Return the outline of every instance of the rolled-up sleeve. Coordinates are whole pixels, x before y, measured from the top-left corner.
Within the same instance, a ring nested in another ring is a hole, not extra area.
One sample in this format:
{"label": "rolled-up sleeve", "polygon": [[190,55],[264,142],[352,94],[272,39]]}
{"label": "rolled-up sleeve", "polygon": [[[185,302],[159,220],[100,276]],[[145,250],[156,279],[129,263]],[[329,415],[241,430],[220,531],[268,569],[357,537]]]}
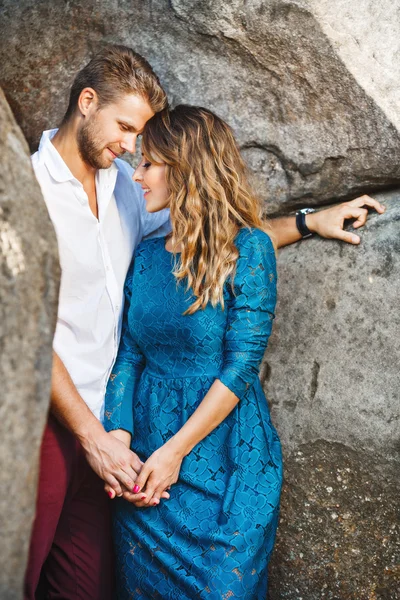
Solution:
{"label": "rolled-up sleeve", "polygon": [[277,281],[275,252],[271,240],[267,234],[259,230],[244,231],[237,245],[239,251],[234,282],[234,288],[230,296],[228,311],[227,327],[224,343],[224,359],[219,379],[225,385],[240,399],[253,384],[258,376],[260,366],[272,329],[276,299],[276,285]]}
{"label": "rolled-up sleeve", "polygon": [[105,407],[104,426],[107,431],[118,429],[123,429],[133,434],[133,398],[143,370],[145,365],[145,357],[131,335],[129,324],[129,312],[132,290],[133,263],[128,272],[124,289],[125,299],[121,339],[116,360],[111,373],[107,387],[105,399]]}

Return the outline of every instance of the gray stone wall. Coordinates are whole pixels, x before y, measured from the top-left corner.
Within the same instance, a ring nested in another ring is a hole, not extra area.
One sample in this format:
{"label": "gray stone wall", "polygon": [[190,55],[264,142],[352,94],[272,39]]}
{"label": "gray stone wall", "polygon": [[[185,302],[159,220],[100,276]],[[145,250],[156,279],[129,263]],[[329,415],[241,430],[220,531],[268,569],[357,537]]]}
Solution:
{"label": "gray stone wall", "polygon": [[334,3],[323,0],[211,0],[142,0],[72,1],[2,0],[2,16],[0,23],[0,80],[15,114],[32,148],[36,146],[42,129],[57,125],[67,105],[67,91],[75,73],[102,44],[109,42],[126,43],[145,55],[160,76],[173,103],[183,102],[208,106],[233,125],[245,156],[255,175],[256,187],[273,214],[305,203],[321,204],[370,190],[400,184],[400,155],[397,83],[400,75],[400,1],[379,0],[355,0],[349,9],[347,2]]}
{"label": "gray stone wall", "polygon": [[37,182],[32,171],[28,147],[0,89],[0,352],[0,378],[1,382],[0,401],[0,470],[1,474],[0,517],[1,542],[0,547],[0,600],[22,599],[24,574],[31,528],[35,512],[36,485],[39,449],[49,402],[51,359],[51,343],[55,326],[59,273],[56,238]]}
{"label": "gray stone wall", "polygon": [[[320,206],[370,191],[400,188],[400,116],[398,84],[400,77],[400,0],[232,0],[107,0],[100,2],[93,0],[0,0],[0,83],[32,150],[36,148],[42,129],[56,126],[66,109],[68,89],[76,71],[106,42],[126,43],[146,56],[160,76],[173,104],[184,102],[207,106],[230,122],[253,174],[255,186],[270,214],[287,214],[299,205]],[[279,306],[273,337],[264,362],[262,376],[274,420],[283,441],[286,469],[281,524],[271,571],[270,600],[397,600],[400,588],[397,503],[399,448],[399,249],[400,195],[397,190],[379,196],[388,207],[385,216],[371,216],[359,248],[315,239],[279,251]],[[40,432],[42,428],[49,369],[49,322],[54,300],[54,244],[36,245],[47,227],[36,185],[17,180],[14,197],[28,209],[14,226],[24,228],[23,255],[37,266],[19,275],[17,281],[29,281],[31,300],[30,325],[46,349],[42,363],[35,363],[35,354],[26,354],[25,375],[9,389],[18,391],[18,408],[26,414],[26,427],[16,432],[5,420],[11,447],[33,448],[29,465],[36,465]],[[20,532],[9,552],[15,557],[15,574],[3,573],[4,581],[17,581],[25,559],[26,537],[32,515],[31,502],[35,476],[31,476],[29,491],[13,508],[15,515],[28,515]],[[9,343],[24,357],[28,338],[22,309],[20,321],[9,321]],[[3,278],[0,292],[7,299],[9,310],[29,306],[24,294],[13,296],[14,288]],[[26,381],[35,381],[39,373],[44,386],[32,406]],[[26,151],[15,150],[29,174]],[[17,484],[10,477],[4,489]],[[19,301],[11,306],[11,296]]]}
{"label": "gray stone wall", "polygon": [[273,420],[280,434],[285,454],[285,485],[282,500],[282,514],[277,545],[271,569],[271,599],[309,600],[332,599],[348,600],[400,599],[400,510],[398,501],[400,477],[400,313],[398,308],[400,293],[400,191],[375,196],[387,207],[384,216],[371,215],[362,235],[362,244],[357,247],[319,239],[311,239],[281,250],[278,257],[279,275],[277,316],[262,372],[263,385],[270,403]]}

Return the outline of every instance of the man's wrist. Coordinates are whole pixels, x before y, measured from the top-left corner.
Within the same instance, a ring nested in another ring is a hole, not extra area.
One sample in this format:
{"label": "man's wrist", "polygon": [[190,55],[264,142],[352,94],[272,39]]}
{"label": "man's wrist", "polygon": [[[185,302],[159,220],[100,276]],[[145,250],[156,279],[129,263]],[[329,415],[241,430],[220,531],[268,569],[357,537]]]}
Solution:
{"label": "man's wrist", "polygon": [[313,233],[318,233],[317,228],[318,230],[317,223],[318,221],[317,212],[313,212],[305,215],[305,223],[307,228]]}
{"label": "man's wrist", "polygon": [[295,216],[296,226],[298,231],[303,239],[313,236],[313,232],[308,226],[306,220],[307,216],[315,212],[315,209],[311,208],[305,208],[297,211]]}
{"label": "man's wrist", "polygon": [[94,443],[98,442],[101,437],[106,433],[103,426],[99,420],[93,415],[93,419],[90,419],[90,422],[83,424],[76,429],[74,433],[79,442],[84,449],[84,450],[88,450]]}

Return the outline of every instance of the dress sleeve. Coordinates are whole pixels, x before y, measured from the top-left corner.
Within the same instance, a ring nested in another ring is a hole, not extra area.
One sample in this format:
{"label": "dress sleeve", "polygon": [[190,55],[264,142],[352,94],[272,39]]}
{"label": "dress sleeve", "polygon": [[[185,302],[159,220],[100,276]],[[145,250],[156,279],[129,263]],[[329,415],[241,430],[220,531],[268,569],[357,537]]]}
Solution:
{"label": "dress sleeve", "polygon": [[118,429],[123,429],[133,434],[133,399],[140,377],[145,365],[145,357],[131,335],[128,318],[132,291],[133,262],[127,274],[124,290],[125,298],[121,339],[116,360],[108,382],[105,399],[105,407],[104,426],[107,431]]}
{"label": "dress sleeve", "polygon": [[231,294],[228,306],[227,328],[224,341],[224,357],[223,364],[219,379],[240,399],[253,384],[258,376],[260,364],[264,354],[272,328],[276,299],[276,284],[277,278],[275,252],[269,236],[258,229],[251,232],[246,231],[237,244],[239,254],[234,281],[234,289]]}

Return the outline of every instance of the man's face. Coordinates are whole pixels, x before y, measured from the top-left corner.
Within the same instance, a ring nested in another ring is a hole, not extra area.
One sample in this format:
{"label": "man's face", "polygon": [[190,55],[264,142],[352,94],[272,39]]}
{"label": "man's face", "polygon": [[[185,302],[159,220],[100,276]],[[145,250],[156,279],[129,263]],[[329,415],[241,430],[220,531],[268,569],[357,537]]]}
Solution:
{"label": "man's face", "polygon": [[95,110],[86,116],[83,124],[79,130],[77,136],[78,150],[84,162],[97,169],[109,168],[116,158],[126,152],[135,153],[137,137],[142,131],[146,123],[154,114],[148,102],[139,96],[132,94],[127,94],[116,102]]}

